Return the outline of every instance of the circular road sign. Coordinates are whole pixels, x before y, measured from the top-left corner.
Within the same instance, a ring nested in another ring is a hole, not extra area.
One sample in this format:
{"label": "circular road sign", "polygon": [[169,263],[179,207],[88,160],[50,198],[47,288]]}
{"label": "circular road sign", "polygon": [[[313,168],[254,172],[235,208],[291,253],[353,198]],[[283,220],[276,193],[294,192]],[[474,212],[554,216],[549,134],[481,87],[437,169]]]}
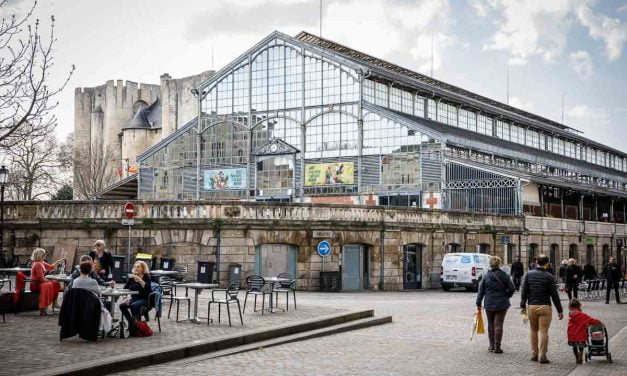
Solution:
{"label": "circular road sign", "polygon": [[322,240],[324,241],[319,242],[317,246],[317,250],[318,254],[322,257],[326,257],[330,255],[332,250],[330,242],[326,240]]}
{"label": "circular road sign", "polygon": [[124,206],[124,216],[125,214],[126,218],[131,219],[134,217],[135,213],[135,207],[133,203],[129,202],[127,202]]}

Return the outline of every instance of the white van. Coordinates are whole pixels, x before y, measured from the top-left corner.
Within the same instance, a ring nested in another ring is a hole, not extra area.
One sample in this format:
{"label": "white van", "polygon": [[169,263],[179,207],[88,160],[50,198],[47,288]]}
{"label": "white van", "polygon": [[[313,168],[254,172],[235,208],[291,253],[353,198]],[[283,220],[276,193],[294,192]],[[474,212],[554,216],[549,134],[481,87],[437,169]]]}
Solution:
{"label": "white van", "polygon": [[479,282],[485,272],[489,271],[489,255],[478,253],[449,253],[444,255],[442,262],[441,282],[443,290],[448,291],[454,287],[464,287],[476,291],[478,288]]}

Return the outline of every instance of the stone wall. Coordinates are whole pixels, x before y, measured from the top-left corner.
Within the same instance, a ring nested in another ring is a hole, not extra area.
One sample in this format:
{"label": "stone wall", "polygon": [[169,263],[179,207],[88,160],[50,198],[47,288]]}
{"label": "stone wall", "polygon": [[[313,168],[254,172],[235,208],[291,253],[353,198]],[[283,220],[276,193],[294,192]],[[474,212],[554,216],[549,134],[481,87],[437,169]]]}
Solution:
{"label": "stone wall", "polygon": [[[441,261],[450,244],[457,244],[462,251],[475,252],[480,243],[490,248],[489,253],[504,257],[504,248],[501,242],[501,236],[510,236],[510,242],[519,245],[523,262],[527,264],[527,244],[538,243],[541,252],[547,252],[550,243],[560,244],[560,260],[572,242],[580,244],[587,237],[594,237],[599,246],[627,235],[626,225],[599,226],[595,223],[585,222],[580,229],[587,228],[584,234],[553,229],[542,218],[480,215],[416,209],[310,204],[288,204],[241,202],[196,202],[170,203],[137,201],[137,223],[131,231],[131,252],[150,253],[157,257],[173,256],[179,264],[188,266],[190,278],[195,278],[197,260],[215,262],[218,249],[220,256],[220,281],[224,284],[228,279],[228,265],[232,263],[242,264],[243,278],[254,272],[256,247],[265,244],[290,244],[298,247],[297,266],[297,284],[300,289],[318,289],[320,270],[331,271],[340,269],[342,248],[349,243],[367,246],[370,267],[368,275],[369,289],[380,289],[382,269],[384,289],[397,290],[403,288],[403,246],[413,244],[422,245],[422,288],[438,287]],[[121,223],[123,202],[36,202],[8,203],[5,208],[5,246],[25,261],[34,247],[41,246],[52,252],[61,242],[70,242],[77,247],[77,257],[89,251],[96,239],[104,239],[113,254],[127,254],[128,230]],[[316,250],[316,245],[325,238],[333,245],[333,253],[323,262]],[[597,267],[601,267],[601,260],[597,258]],[[616,246],[611,251],[616,256]]]}

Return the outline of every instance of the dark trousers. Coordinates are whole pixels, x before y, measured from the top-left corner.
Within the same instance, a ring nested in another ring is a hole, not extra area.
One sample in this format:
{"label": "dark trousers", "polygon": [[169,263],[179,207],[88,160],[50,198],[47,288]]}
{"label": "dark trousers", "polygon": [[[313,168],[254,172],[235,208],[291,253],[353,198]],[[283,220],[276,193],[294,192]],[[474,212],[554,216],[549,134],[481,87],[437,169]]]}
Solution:
{"label": "dark trousers", "polygon": [[491,348],[498,349],[501,347],[501,343],[503,334],[503,327],[507,309],[503,310],[489,310],[485,309],[486,313],[488,325],[488,334],[490,346]]}
{"label": "dark trousers", "polygon": [[131,329],[132,317],[140,317],[140,311],[141,307],[147,305],[147,300],[143,299],[137,299],[139,300],[134,300],[129,303],[123,303],[119,305],[120,310],[125,318],[129,324],[129,329]]}
{"label": "dark trousers", "polygon": [[578,299],[578,285],[575,281],[575,283],[569,284],[567,284],[567,291],[569,302],[573,297],[577,299]]}
{"label": "dark trousers", "polygon": [[619,282],[617,281],[609,281],[608,279],[607,283],[606,302],[609,302],[611,293],[611,290],[614,289],[615,293],[616,302],[618,303],[620,302],[619,287]]}
{"label": "dark trousers", "polygon": [[519,291],[521,283],[521,276],[513,276],[513,282],[515,286],[516,291]]}
{"label": "dark trousers", "polygon": [[584,349],[584,345],[582,344],[575,344],[577,345],[572,345],[573,352],[577,358],[578,353],[583,353]]}

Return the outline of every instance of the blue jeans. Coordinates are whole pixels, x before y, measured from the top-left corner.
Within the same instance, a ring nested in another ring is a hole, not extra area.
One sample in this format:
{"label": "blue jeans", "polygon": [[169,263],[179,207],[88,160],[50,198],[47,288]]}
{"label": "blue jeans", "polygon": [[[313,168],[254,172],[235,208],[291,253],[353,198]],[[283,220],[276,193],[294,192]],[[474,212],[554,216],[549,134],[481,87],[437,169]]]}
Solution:
{"label": "blue jeans", "polygon": [[129,326],[132,321],[132,317],[140,317],[140,308],[148,304],[146,299],[136,299],[138,300],[133,300],[129,303],[123,303],[119,305],[120,310],[129,324]]}

